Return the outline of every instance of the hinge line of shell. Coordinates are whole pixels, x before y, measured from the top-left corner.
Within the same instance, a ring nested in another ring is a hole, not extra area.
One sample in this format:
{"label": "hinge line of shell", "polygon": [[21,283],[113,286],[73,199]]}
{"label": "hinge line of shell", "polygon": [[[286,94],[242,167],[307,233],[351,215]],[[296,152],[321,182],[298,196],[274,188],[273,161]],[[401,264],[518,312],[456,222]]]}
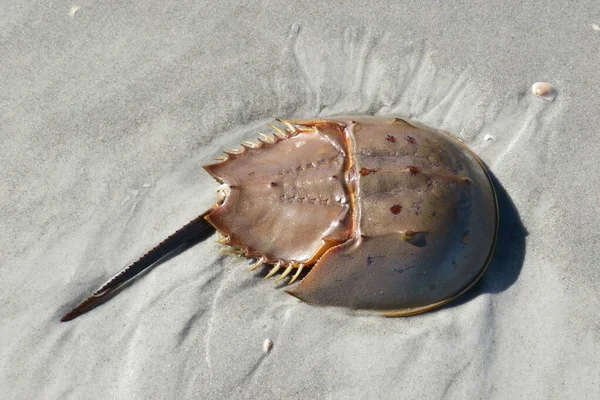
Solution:
{"label": "hinge line of shell", "polygon": [[358,166],[354,156],[356,153],[356,141],[353,132],[353,125],[347,125],[344,128],[348,151],[348,155],[345,159],[345,165],[344,169],[346,172],[344,182],[345,180],[345,187],[348,192],[347,195],[352,213],[352,227],[351,231],[357,235],[349,240],[360,240],[361,236],[360,222],[361,214],[361,208],[360,203],[358,200],[360,193],[360,186],[357,184],[360,177],[357,173]]}

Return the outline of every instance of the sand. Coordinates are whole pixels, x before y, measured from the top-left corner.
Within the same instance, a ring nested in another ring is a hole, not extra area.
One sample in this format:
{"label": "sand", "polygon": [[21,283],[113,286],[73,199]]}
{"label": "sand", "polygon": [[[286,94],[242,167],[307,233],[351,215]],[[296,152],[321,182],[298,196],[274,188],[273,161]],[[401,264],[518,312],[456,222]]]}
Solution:
{"label": "sand", "polygon": [[[600,76],[600,11],[595,0],[566,3],[561,1],[451,2],[425,4],[420,1],[329,2],[150,1],[124,2],[4,1],[0,6],[0,210],[0,399],[198,398],[203,399],[595,399],[600,398],[599,251],[600,152],[600,98],[596,93]],[[437,311],[409,318],[389,319],[306,305],[247,270],[247,260],[220,254],[220,246],[211,238],[150,271],[108,302],[72,322],[58,323],[60,316],[117,271],[208,207],[215,199],[216,184],[200,167],[222,151],[254,136],[276,117],[324,117],[341,113],[391,115],[410,118],[452,132],[479,153],[496,178],[500,196],[501,226],[498,250],[484,280],[463,298]],[[531,95],[532,83],[549,80],[559,93],[552,103]]]}

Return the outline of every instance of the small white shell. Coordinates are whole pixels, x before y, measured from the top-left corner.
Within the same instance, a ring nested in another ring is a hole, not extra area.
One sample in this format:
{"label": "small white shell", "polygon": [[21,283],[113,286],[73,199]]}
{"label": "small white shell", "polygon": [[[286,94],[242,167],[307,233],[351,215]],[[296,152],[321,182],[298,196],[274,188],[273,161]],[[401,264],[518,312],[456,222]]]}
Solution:
{"label": "small white shell", "polygon": [[484,140],[487,141],[495,140],[495,139],[492,135],[488,134],[484,135]]}
{"label": "small white shell", "polygon": [[80,8],[80,6],[76,5],[72,5],[68,13],[70,17],[73,18],[77,12]]}
{"label": "small white shell", "polygon": [[273,342],[270,339],[266,338],[263,344],[263,350],[265,353],[269,353],[273,346]]}
{"label": "small white shell", "polygon": [[551,83],[547,82],[537,82],[532,85],[532,93],[538,97],[545,100],[549,101],[553,101],[556,96],[556,91]]}

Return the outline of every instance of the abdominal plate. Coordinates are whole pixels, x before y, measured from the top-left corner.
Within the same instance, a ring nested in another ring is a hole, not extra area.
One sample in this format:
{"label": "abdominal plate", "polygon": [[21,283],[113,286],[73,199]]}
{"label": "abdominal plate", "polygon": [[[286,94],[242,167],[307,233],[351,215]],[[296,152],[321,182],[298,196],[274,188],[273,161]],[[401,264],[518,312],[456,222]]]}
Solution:
{"label": "abdominal plate", "polygon": [[226,161],[206,166],[206,170],[219,181],[230,185],[231,191],[221,206],[207,217],[208,221],[227,238],[226,243],[244,250],[248,257],[260,257],[268,263],[277,262],[311,264],[330,247],[343,242],[349,238],[352,218],[344,178],[347,150],[343,131],[336,126],[325,129],[316,127],[282,130],[277,128],[275,137],[264,136],[260,144],[245,143],[243,151],[229,152]]}

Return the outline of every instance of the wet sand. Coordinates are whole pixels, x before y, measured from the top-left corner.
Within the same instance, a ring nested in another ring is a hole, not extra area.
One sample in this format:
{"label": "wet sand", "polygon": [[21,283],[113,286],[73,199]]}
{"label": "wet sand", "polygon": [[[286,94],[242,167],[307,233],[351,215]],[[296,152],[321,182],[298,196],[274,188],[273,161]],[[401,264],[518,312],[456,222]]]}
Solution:
{"label": "wet sand", "polygon": [[[247,6],[238,2],[155,1],[115,4],[96,2],[20,2],[11,0],[0,5],[0,132],[1,138],[0,225],[0,398],[128,398],[335,399],[600,398],[599,258],[600,144],[598,137],[600,99],[595,92],[600,75],[600,14],[593,0],[568,5],[558,1],[422,5],[419,1],[332,5],[271,1]],[[105,304],[69,323],[59,323],[58,318],[128,263],[205,210],[215,200],[217,184],[200,168],[222,151],[267,130],[266,124],[278,117],[311,118],[338,114],[394,115],[408,118],[454,133],[479,154],[493,173],[499,193],[501,221],[498,249],[484,279],[464,297],[437,311],[409,318],[389,319],[306,305],[260,278],[265,272],[247,273],[248,260],[222,255],[216,240],[209,239],[150,271]],[[539,81],[551,81],[559,93],[552,103],[533,96],[530,85]],[[264,349],[266,338],[273,342],[269,352]]]}

